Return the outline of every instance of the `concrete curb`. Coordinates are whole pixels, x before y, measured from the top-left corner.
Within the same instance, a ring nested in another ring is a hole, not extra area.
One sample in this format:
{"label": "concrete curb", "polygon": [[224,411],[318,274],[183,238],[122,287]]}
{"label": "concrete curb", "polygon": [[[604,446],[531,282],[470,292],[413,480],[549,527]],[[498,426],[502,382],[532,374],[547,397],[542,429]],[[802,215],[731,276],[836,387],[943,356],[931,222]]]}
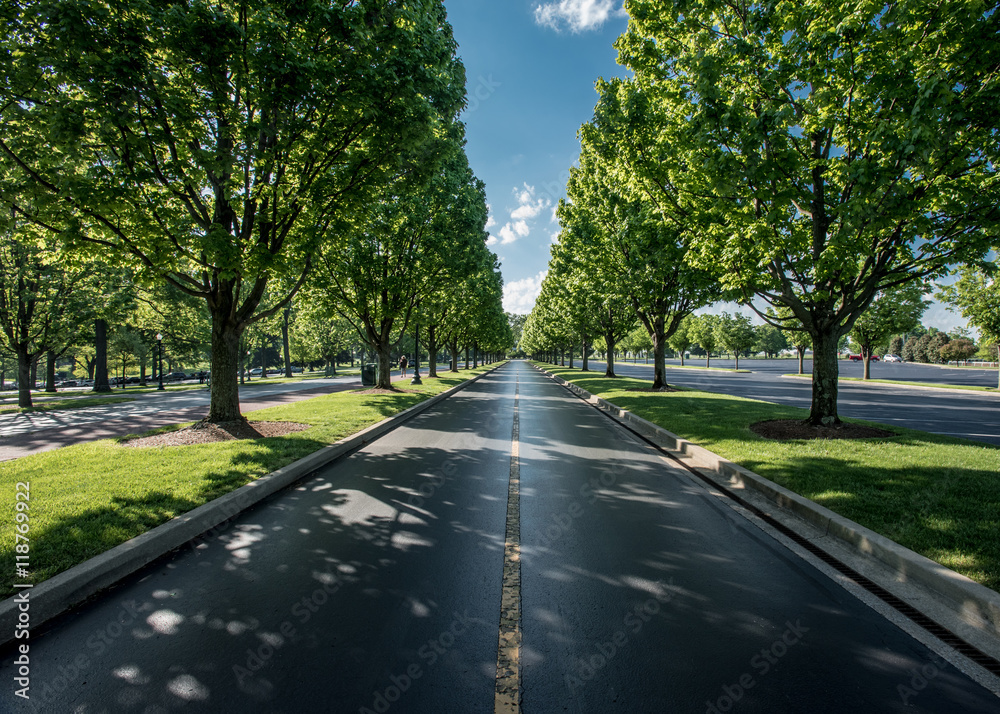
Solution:
{"label": "concrete curb", "polygon": [[19,616],[22,612],[17,598],[27,593],[29,605],[26,614],[30,629],[34,629],[140,569],[154,560],[214,529],[275,493],[304,478],[342,456],[377,439],[398,426],[498,369],[502,364],[405,410],[196,508],[44,581],[0,602],[0,647],[13,641]]}
{"label": "concrete curb", "polygon": [[890,568],[899,582],[916,582],[940,595],[959,617],[970,626],[1000,637],[1000,594],[810,500],[680,437],[638,416],[588,392],[537,366],[542,372],[580,396],[621,419],[653,432],[665,448],[682,460],[732,487],[754,489],[780,507],[793,513],[827,535],[837,538],[864,557],[873,558]]}

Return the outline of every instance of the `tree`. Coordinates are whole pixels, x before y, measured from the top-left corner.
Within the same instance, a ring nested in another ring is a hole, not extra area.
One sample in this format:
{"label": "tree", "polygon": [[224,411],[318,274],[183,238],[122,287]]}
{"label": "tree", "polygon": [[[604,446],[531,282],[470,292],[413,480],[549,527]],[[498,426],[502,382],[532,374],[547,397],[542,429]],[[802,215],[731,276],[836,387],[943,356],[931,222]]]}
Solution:
{"label": "tree", "polygon": [[[440,0],[361,1],[346,3],[241,2],[222,0],[213,4],[49,2],[24,0],[4,28],[0,74],[8,79],[0,99],[0,150],[50,202],[51,211],[37,214],[12,194],[0,198],[41,227],[124,260],[206,303],[212,318],[212,377],[209,422],[240,420],[237,379],[241,335],[248,326],[279,312],[306,280],[316,249],[367,209],[371,190],[398,166],[398,155],[426,144],[442,117],[456,114],[464,96],[464,71],[455,56],[456,47]],[[266,289],[274,277],[283,277],[288,288],[265,310],[258,309]]]}
{"label": "tree", "polygon": [[689,316],[681,321],[674,333],[668,340],[668,345],[673,349],[679,353],[681,366],[684,367],[685,354],[692,344],[693,340],[690,332],[692,317]]}
{"label": "tree", "polygon": [[[560,245],[585,257],[587,275],[603,284],[602,293],[609,301],[599,316],[606,323],[614,313],[612,294],[625,300],[649,336],[654,352],[654,390],[666,388],[665,351],[669,340],[685,317],[719,297],[721,293],[716,276],[709,271],[691,266],[686,260],[686,234],[699,228],[695,219],[667,221],[643,192],[632,190],[622,176],[628,172],[628,166],[621,163],[616,141],[626,119],[619,104],[617,85],[598,82],[600,97],[593,121],[580,128],[581,152],[579,166],[571,168],[567,189],[568,200],[560,201],[558,213],[563,230]],[[608,376],[613,375],[610,355],[608,359]]]}
{"label": "tree", "polygon": [[692,318],[689,332],[692,340],[703,348],[706,353],[706,367],[710,367],[710,362],[711,354],[715,349],[718,339],[718,335],[717,326],[719,322],[719,316],[710,313],[706,313]]}
{"label": "tree", "polygon": [[320,255],[316,284],[333,307],[350,322],[379,359],[379,387],[390,389],[391,351],[410,325],[411,316],[419,304],[447,286],[454,285],[480,266],[485,248],[487,211],[484,187],[468,166],[461,126],[448,119],[441,124],[437,138],[407,155],[377,191],[372,191],[376,198],[368,212],[338,234],[338,240],[325,246]]}
{"label": "tree", "polygon": [[[691,3],[680,0],[631,0],[629,30],[618,42],[620,61],[636,74],[633,83],[642,89],[634,104],[655,120],[638,122],[622,147],[635,169],[635,179],[654,198],[663,214],[681,220],[699,200],[705,213],[714,213],[712,228],[691,235],[697,263],[718,269],[726,286],[739,291],[742,303],[757,297],[773,306],[787,306],[812,339],[814,355],[812,403],[809,424],[837,425],[837,344],[880,291],[946,272],[949,264],[981,262],[1000,223],[1000,183],[995,178],[1000,149],[996,139],[1000,86],[993,79],[1000,56],[1000,44],[993,41],[1000,26],[1000,15],[984,3],[946,0],[929,7],[919,0],[885,3]],[[651,139],[660,150],[644,151]]]}
{"label": "tree", "polygon": [[32,406],[31,389],[35,386],[31,367],[46,353],[60,354],[75,341],[82,322],[86,321],[92,307],[86,288],[91,276],[90,266],[64,261],[45,235],[15,213],[8,213],[0,221],[0,331],[5,339],[7,349],[17,357],[18,407],[27,408]]}
{"label": "tree", "polygon": [[941,356],[941,351],[950,341],[950,337],[944,331],[935,331],[929,338],[926,349],[926,354],[928,361],[932,363],[941,363],[943,360]]}
{"label": "tree", "polygon": [[913,282],[878,293],[869,306],[855,322],[850,335],[851,340],[858,345],[864,364],[863,380],[870,379],[870,363],[872,355],[885,350],[888,338],[894,334],[907,332],[918,324],[929,303],[924,298],[928,288],[918,282]]}
{"label": "tree", "polygon": [[941,347],[939,354],[942,362],[961,361],[966,360],[976,354],[978,350],[977,346],[970,340],[963,338],[957,338],[950,341]]}
{"label": "tree", "polygon": [[739,369],[739,359],[740,353],[750,350],[757,340],[757,334],[749,317],[738,313],[731,316],[723,311],[715,326],[715,332],[718,344],[734,354],[735,360],[735,369]]}
{"label": "tree", "polygon": [[[1000,366],[1000,278],[997,278],[995,264],[986,269],[975,266],[966,266],[960,273],[960,277],[953,285],[943,288],[939,296],[956,308],[969,323],[979,329],[982,345],[994,344]],[[1000,369],[998,369],[998,389],[1000,389]]]}
{"label": "tree", "polygon": [[761,324],[754,327],[756,338],[754,345],[754,349],[759,352],[763,352],[767,358],[777,357],[780,352],[788,347],[788,340],[784,332],[769,324]]}
{"label": "tree", "polygon": [[652,349],[653,345],[649,335],[643,326],[639,325],[631,330],[624,338],[621,343],[622,348],[632,353],[634,362],[640,352],[646,354],[648,364],[648,351]]}
{"label": "tree", "polygon": [[904,340],[903,337],[897,335],[890,340],[887,352],[889,354],[900,355],[903,349]]}

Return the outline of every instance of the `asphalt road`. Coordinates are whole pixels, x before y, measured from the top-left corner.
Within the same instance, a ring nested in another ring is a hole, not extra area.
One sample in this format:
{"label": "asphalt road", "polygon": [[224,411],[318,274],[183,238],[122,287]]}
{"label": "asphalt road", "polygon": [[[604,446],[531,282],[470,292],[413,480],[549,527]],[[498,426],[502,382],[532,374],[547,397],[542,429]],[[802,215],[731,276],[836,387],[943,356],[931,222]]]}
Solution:
{"label": "asphalt road", "polygon": [[[996,393],[959,390],[947,390],[841,380],[839,384],[838,410],[841,415],[912,429],[1000,445],[1000,396]],[[797,362],[786,360],[741,360],[739,368],[751,371],[746,373],[699,369],[668,369],[667,379],[669,383],[701,390],[728,394],[809,409],[811,402],[811,383],[808,378],[781,376],[797,372]],[[967,384],[996,387],[996,371],[984,370],[947,369],[924,365],[904,364],[874,364],[872,378],[944,384]],[[619,375],[652,380],[653,367],[643,363],[615,362],[615,372]],[[862,374],[860,364],[840,362],[841,376],[861,378]],[[712,359],[711,366],[732,369],[734,361]],[[607,368],[603,362],[590,360],[590,369],[602,372]],[[704,359],[689,360],[687,366],[704,366]],[[679,361],[670,360],[671,366],[679,367]],[[812,368],[806,361],[806,373]]]}
{"label": "asphalt road", "polygon": [[0,711],[95,712],[493,712],[502,564],[516,392],[519,408],[523,713],[540,712],[1000,712],[1000,700],[710,496],[684,472],[625,435],[617,426],[524,363],[515,362],[486,377],[388,435],[237,518],[229,528],[148,567],[120,587],[31,637],[31,701],[17,700],[11,687],[12,654],[4,652]]}

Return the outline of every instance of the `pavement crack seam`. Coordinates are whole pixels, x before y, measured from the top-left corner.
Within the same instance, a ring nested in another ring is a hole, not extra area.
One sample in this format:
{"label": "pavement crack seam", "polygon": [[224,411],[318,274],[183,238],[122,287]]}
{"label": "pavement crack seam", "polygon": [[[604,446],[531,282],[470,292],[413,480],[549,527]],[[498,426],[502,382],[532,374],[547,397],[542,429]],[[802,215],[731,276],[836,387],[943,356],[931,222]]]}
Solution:
{"label": "pavement crack seam", "polygon": [[520,560],[519,486],[519,382],[515,387],[511,454],[502,584],[494,710],[496,714],[520,714],[520,665],[519,660],[521,641]]}

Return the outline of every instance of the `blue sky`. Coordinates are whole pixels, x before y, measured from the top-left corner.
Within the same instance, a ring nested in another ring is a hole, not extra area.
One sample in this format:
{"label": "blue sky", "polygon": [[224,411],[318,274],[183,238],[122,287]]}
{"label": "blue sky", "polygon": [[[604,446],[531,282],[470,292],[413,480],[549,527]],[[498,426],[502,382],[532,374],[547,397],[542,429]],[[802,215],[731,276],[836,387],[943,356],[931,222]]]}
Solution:
{"label": "blue sky", "polygon": [[[504,309],[519,313],[530,312],[546,270],[552,238],[559,229],[552,210],[564,195],[568,170],[579,158],[578,128],[591,118],[597,99],[594,84],[598,77],[626,76],[626,71],[616,63],[615,39],[626,29],[627,21],[619,0],[444,0],[466,70],[469,105],[463,117],[467,128],[467,153],[474,172],[485,182],[492,216],[488,225],[491,249],[500,257],[505,284]],[[948,331],[965,322],[937,302],[924,314],[923,324]],[[756,319],[750,309],[733,304],[716,304],[703,311],[741,312]]]}
{"label": "blue sky", "polygon": [[548,262],[552,235],[559,230],[552,210],[565,193],[568,169],[579,158],[578,128],[590,119],[598,97],[593,86],[598,77],[624,76],[624,69],[617,65],[613,42],[625,30],[627,19],[615,0],[565,0],[547,3],[537,0],[444,0],[466,70],[469,105],[463,117],[467,127],[467,151],[472,169],[486,184],[491,213],[490,247],[500,258],[505,285],[505,309],[515,312],[529,313]]}

